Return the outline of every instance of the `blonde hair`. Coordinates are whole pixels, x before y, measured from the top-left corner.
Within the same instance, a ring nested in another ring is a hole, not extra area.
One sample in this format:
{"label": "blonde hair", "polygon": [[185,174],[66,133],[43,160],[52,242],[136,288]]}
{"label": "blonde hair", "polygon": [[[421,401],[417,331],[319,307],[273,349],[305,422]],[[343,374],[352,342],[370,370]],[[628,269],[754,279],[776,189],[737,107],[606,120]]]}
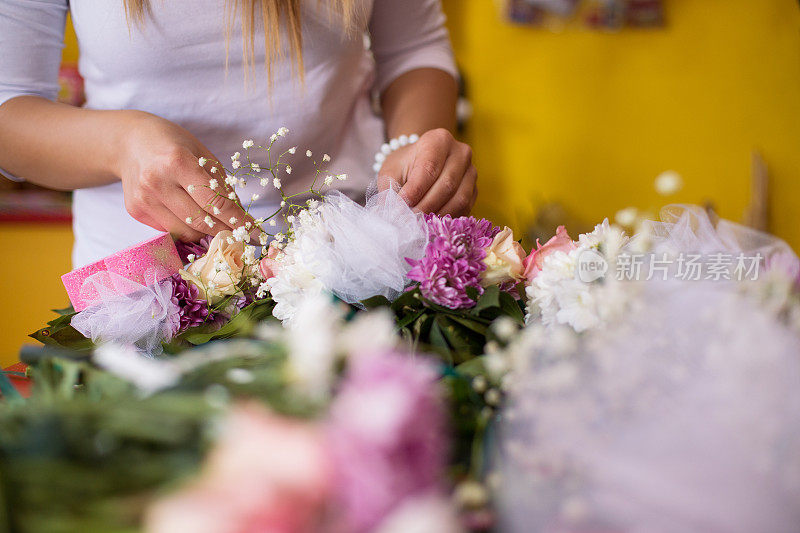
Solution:
{"label": "blonde hair", "polygon": [[[297,69],[300,79],[304,77],[302,24],[301,15],[301,0],[226,0],[225,30],[226,34],[226,63],[231,33],[236,23],[237,18],[241,18],[243,47],[243,60],[248,67],[252,68],[254,64],[256,27],[256,11],[259,4],[264,33],[264,43],[266,55],[265,65],[270,83],[272,82],[272,68],[276,61],[284,59],[284,51],[281,33],[281,26],[285,26],[287,33],[293,67]],[[352,31],[354,24],[356,0],[328,0],[331,5],[331,13],[339,17],[345,31]],[[129,21],[143,23],[150,14],[152,6],[150,0],[124,0],[126,15]]]}

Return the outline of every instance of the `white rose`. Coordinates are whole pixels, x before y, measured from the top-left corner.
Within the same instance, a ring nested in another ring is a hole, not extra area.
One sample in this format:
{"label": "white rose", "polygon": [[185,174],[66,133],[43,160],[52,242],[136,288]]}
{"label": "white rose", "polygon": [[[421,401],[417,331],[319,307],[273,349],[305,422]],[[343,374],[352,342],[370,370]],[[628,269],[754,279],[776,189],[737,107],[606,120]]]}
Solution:
{"label": "white rose", "polygon": [[196,285],[201,293],[205,295],[211,305],[216,304],[228,297],[237,294],[239,290],[238,286],[245,274],[246,266],[243,259],[244,243],[239,241],[229,244],[228,239],[233,239],[232,232],[225,230],[218,233],[211,242],[207,253],[202,257],[196,260],[185,270],[181,270],[180,274],[183,279]]}

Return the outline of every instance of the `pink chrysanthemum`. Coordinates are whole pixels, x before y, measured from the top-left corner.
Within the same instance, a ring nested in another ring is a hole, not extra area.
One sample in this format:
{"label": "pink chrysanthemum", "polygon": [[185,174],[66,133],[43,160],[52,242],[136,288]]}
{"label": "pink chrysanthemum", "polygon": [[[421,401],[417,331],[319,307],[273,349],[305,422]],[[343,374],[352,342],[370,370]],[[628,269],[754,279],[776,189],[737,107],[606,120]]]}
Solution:
{"label": "pink chrysanthemum", "polygon": [[479,294],[484,293],[480,282],[482,273],[486,267],[483,261],[486,256],[486,252],[499,228],[494,228],[489,220],[470,217],[453,218],[449,215],[441,217],[429,213],[426,217],[429,235],[429,240],[424,257],[419,260],[408,260],[412,267],[408,274],[409,279],[419,282],[420,291],[424,297],[435,303],[452,309],[467,308],[473,306],[475,302],[467,294],[467,288],[472,287]]}
{"label": "pink chrysanthemum", "polygon": [[355,359],[331,408],[328,436],[336,472],[335,492],[343,511],[345,530],[359,533],[373,530],[403,501],[410,497],[426,495],[437,491],[446,463],[446,425],[442,401],[437,392],[438,372],[430,361],[392,352]]}

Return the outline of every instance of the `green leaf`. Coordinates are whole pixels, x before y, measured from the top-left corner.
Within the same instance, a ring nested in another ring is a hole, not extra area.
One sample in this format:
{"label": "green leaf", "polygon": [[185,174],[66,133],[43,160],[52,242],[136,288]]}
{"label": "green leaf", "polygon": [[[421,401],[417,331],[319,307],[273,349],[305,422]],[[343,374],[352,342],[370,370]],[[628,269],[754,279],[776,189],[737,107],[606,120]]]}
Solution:
{"label": "green leaf", "polygon": [[383,307],[390,307],[391,303],[384,295],[377,295],[359,302],[368,309]]}
{"label": "green leaf", "polygon": [[274,307],[273,302],[269,301],[259,301],[251,304],[243,309],[220,328],[214,331],[203,331],[204,327],[192,328],[177,337],[194,345],[201,345],[217,339],[222,339],[240,335],[250,335],[255,324],[270,316]]}
{"label": "green leaf", "polygon": [[500,288],[495,285],[486,288],[484,292],[480,297],[472,310],[473,314],[478,314],[487,309],[491,308],[500,307]]}
{"label": "green leaf", "polygon": [[476,301],[479,299],[479,295],[478,291],[475,287],[471,287],[471,286],[466,288],[466,293],[469,298],[474,301]]}
{"label": "green leaf", "polygon": [[521,303],[508,293],[503,291],[500,296],[500,307],[504,314],[515,320],[518,324],[523,325],[524,323],[524,312],[521,307]]}

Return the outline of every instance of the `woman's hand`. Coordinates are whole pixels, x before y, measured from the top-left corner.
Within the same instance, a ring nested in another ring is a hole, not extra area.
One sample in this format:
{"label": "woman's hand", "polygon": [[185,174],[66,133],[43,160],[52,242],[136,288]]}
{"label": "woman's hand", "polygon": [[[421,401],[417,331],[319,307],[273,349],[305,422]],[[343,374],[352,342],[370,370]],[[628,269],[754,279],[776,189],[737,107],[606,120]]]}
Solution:
{"label": "woman's hand", "polygon": [[403,147],[387,156],[379,173],[378,182],[379,188],[383,190],[396,183],[401,186],[399,193],[411,208],[427,213],[448,214],[455,216],[468,215],[477,198],[477,172],[472,163],[472,153],[469,146],[456,140],[447,129],[435,129],[427,132],[414,144]]}
{"label": "woman's hand", "polygon": [[[221,167],[210,173],[217,159],[190,133],[174,123],[147,113],[131,112],[128,134],[116,165],[123,187],[125,206],[130,215],[139,221],[161,231],[167,231],[177,238],[189,242],[198,240],[207,234],[214,235],[222,230],[240,226],[248,217],[236,203],[226,196],[232,191],[225,183],[225,172]],[[208,185],[213,177],[219,185],[213,190]],[[203,168],[199,163],[201,156],[209,160]],[[235,218],[236,224],[229,222]]]}

